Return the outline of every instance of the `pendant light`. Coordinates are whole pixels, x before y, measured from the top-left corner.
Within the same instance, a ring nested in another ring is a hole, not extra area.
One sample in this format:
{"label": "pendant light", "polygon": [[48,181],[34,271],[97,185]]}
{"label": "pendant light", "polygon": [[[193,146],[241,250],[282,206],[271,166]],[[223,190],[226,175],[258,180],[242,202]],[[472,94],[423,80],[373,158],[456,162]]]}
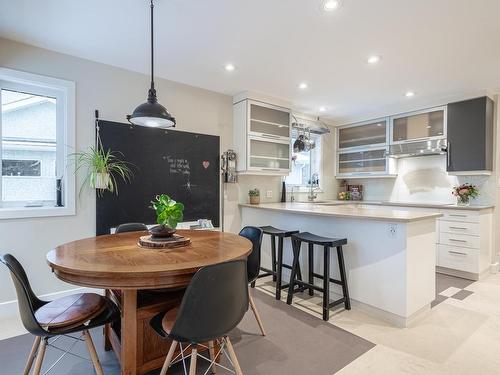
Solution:
{"label": "pendant light", "polygon": [[140,105],[133,111],[132,115],[127,115],[127,119],[130,123],[141,126],[163,128],[175,127],[176,123],[175,118],[169,113],[165,107],[158,103],[156,92],[154,85],[154,56],[153,21],[154,7],[153,0],[150,1],[151,17],[151,85],[148,93],[148,97],[146,102]]}

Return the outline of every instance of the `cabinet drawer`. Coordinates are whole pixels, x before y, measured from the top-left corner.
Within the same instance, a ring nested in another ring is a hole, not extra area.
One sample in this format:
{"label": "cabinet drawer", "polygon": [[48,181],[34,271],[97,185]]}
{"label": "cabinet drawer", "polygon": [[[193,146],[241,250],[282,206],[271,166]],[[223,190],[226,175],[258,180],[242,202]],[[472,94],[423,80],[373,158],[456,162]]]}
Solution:
{"label": "cabinet drawer", "polygon": [[438,266],[449,268],[466,272],[477,273],[479,272],[479,254],[478,250],[474,249],[470,249],[451,246],[443,245],[438,245]]}
{"label": "cabinet drawer", "polygon": [[444,233],[463,234],[477,236],[479,236],[480,231],[479,228],[479,223],[461,222],[445,221],[441,220],[439,223],[439,231]]}
{"label": "cabinet drawer", "polygon": [[468,222],[479,223],[479,214],[478,212],[474,212],[462,210],[444,210],[442,211],[443,215],[440,219],[440,220],[445,221],[453,221]]}
{"label": "cabinet drawer", "polygon": [[440,232],[439,237],[440,238],[439,243],[444,245],[448,245],[458,247],[465,247],[470,248],[479,249],[480,245],[480,241],[479,237],[467,235],[451,233]]}

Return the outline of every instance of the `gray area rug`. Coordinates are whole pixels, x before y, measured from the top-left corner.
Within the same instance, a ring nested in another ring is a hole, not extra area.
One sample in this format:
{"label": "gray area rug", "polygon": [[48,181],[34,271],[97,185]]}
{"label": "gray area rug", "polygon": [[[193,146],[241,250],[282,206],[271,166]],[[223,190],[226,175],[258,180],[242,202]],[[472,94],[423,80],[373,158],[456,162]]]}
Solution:
{"label": "gray area rug", "polygon": [[[275,299],[260,291],[252,290],[258,308],[267,331],[267,337],[261,337],[258,326],[250,309],[242,322],[230,335],[234,345],[240,364],[245,375],[268,375],[297,374],[332,375],[376,345],[300,310]],[[0,341],[0,373],[12,375],[22,374],[25,362],[33,341],[32,336],[28,334]],[[49,373],[55,375],[75,375],[94,374],[91,363],[68,355]],[[104,352],[103,347],[102,329],[93,329],[92,335],[98,350],[104,373],[108,375],[120,375],[119,365],[113,352]],[[45,369],[58,358],[61,353],[54,349],[48,349],[44,363]],[[78,343],[73,350],[77,353],[88,358],[84,343]],[[169,369],[168,374],[177,375],[183,374],[182,364],[178,364]],[[55,343],[62,348],[68,348],[72,341],[66,338],[62,338]],[[198,359],[198,374],[204,374],[207,367],[203,360]],[[218,368],[217,374],[225,374],[229,372]]]}

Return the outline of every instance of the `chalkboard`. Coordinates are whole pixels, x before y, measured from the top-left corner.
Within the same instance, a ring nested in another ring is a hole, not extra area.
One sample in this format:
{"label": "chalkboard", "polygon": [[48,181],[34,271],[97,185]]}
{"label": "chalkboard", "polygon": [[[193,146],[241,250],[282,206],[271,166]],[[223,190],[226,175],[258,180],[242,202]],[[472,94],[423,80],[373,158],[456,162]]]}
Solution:
{"label": "chalkboard", "polygon": [[100,139],[104,150],[110,149],[123,154],[123,159],[132,164],[134,176],[130,184],[118,180],[118,195],[105,190],[102,196],[96,198],[96,235],[108,234],[110,229],[122,223],[133,222],[155,224],[155,214],[150,202],[156,195],[164,193],[185,205],[184,221],[193,221],[201,218],[212,220],[214,226],[219,226],[220,204],[220,178],[219,169],[220,141],[218,136],[207,135],[171,130],[150,128],[100,120],[98,122]]}

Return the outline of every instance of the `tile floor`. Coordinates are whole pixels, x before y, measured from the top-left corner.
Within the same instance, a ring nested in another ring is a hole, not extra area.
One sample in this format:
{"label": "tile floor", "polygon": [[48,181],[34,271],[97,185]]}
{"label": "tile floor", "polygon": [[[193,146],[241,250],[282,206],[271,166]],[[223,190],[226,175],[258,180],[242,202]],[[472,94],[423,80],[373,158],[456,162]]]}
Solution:
{"label": "tile floor", "polygon": [[[486,276],[483,280],[475,282],[449,277],[438,277],[436,286],[437,298],[430,313],[424,318],[404,329],[393,327],[362,312],[354,310],[349,311],[339,310],[331,313],[330,323],[372,342],[377,345],[337,373],[341,375],[377,375],[416,374],[491,375],[500,374],[500,274]],[[310,297],[296,293],[293,306],[319,317],[321,301],[318,296]],[[20,323],[14,320],[0,322],[0,339],[23,333]],[[273,295],[273,284],[260,279],[257,288]]]}
{"label": "tile floor", "polygon": [[[377,375],[416,374],[491,375],[500,374],[500,274],[486,276],[483,280],[476,282],[438,274],[436,288],[437,298],[430,313],[422,319],[403,329],[393,327],[362,312],[354,310],[349,311],[338,310],[331,313],[330,323],[377,344],[374,348],[355,360],[337,373],[343,375]],[[298,308],[320,317],[321,301],[319,297],[308,297],[299,293],[294,296],[294,303]],[[274,285],[268,281],[260,281],[257,288],[271,293]]]}

